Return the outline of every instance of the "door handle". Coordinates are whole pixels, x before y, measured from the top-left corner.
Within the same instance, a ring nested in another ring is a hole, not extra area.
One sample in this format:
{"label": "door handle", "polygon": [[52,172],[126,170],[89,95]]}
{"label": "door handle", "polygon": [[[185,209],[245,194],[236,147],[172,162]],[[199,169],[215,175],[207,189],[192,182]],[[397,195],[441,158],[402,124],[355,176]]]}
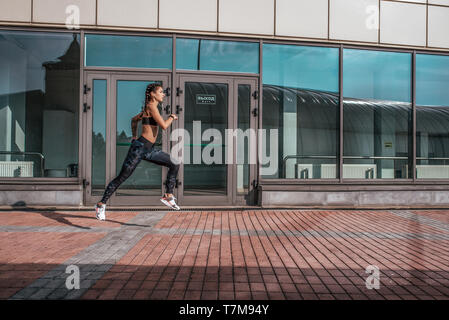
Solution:
{"label": "door handle", "polygon": [[164,109],[166,113],[166,114],[170,114],[171,112],[171,106],[170,105],[166,105]]}

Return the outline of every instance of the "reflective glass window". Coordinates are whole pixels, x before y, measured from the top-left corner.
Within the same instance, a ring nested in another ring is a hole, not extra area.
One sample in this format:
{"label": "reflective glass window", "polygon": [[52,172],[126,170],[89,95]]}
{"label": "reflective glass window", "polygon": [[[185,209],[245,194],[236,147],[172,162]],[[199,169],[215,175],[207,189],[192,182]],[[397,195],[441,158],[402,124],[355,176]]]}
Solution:
{"label": "reflective glass window", "polygon": [[449,56],[417,54],[416,59],[416,135],[417,147],[416,154],[417,158],[416,167],[416,177],[419,179],[449,179],[449,80]]}
{"label": "reflective glass window", "polygon": [[344,110],[343,115],[344,129],[343,178],[352,179],[382,179],[409,178],[412,158],[411,87],[411,54],[407,53],[345,49],[343,56],[343,80]]}
{"label": "reflective glass window", "polygon": [[101,35],[89,34],[85,36],[85,66],[110,67],[139,68],[164,69],[172,69],[172,38],[161,37],[127,36]]}
{"label": "reflective glass window", "polygon": [[422,106],[449,106],[449,56],[430,55],[422,54],[416,54],[416,104]]}
{"label": "reflective glass window", "polygon": [[339,82],[338,78],[339,66],[339,48],[312,47],[288,45],[264,44],[263,49],[263,99],[262,126],[264,130],[262,145],[261,174],[263,178],[324,179],[332,179],[337,177],[336,172],[339,130]]}
{"label": "reflective glass window", "polygon": [[106,121],[107,99],[107,80],[94,79],[93,82],[92,94],[93,92],[92,115],[92,150],[91,148],[92,156],[91,162],[92,170],[92,195],[102,195],[103,191],[106,186]]}
{"label": "reflective glass window", "polygon": [[11,31],[0,31],[0,177],[48,177],[61,178],[78,176],[78,138],[80,79],[80,38],[78,34]]}
{"label": "reflective glass window", "polygon": [[177,53],[176,57],[177,61],[177,69],[192,70],[219,71],[228,72],[255,73],[259,73],[259,43],[245,42],[225,41],[198,39],[183,39],[181,38],[177,40]]}

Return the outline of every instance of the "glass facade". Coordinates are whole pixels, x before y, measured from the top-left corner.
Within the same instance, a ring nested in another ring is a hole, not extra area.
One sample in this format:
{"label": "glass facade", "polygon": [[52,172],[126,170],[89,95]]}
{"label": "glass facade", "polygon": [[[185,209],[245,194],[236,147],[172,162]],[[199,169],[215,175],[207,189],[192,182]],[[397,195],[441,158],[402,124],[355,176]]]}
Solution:
{"label": "glass facade", "polygon": [[85,66],[108,67],[139,68],[164,69],[172,69],[172,38],[161,37],[126,36],[104,35],[89,34],[85,36],[85,53],[84,62]]}
{"label": "glass facade", "polygon": [[411,72],[412,64],[412,54],[406,53],[345,49],[343,49],[343,87],[344,105],[343,120],[344,124],[343,133],[343,178],[354,179],[382,179],[411,178],[412,144]]}
{"label": "glass facade", "polygon": [[337,177],[335,169],[338,162],[339,106],[339,48],[310,47],[289,45],[263,44],[263,111],[262,128],[266,130],[266,141],[262,143],[263,154],[269,158],[275,154],[277,148],[277,157],[262,166],[261,174],[262,178],[326,179]]}
{"label": "glass facade", "polygon": [[419,179],[449,179],[449,73],[449,56],[416,54],[416,136],[417,146],[416,155],[417,159],[416,164],[416,177]]}
{"label": "glass facade", "polygon": [[78,138],[80,78],[80,38],[78,34],[11,31],[0,31],[0,177],[44,177],[61,178],[78,176]]}
{"label": "glass facade", "polygon": [[[245,73],[258,78],[260,62],[263,67],[261,77],[263,88],[261,129],[265,130],[263,137],[260,177],[264,179],[338,179],[339,158],[343,159],[342,179],[412,179],[414,170],[418,179],[449,179],[449,55],[416,53],[416,100],[412,101],[412,53],[268,43],[262,45],[263,60],[259,61],[259,42],[176,38],[176,52],[172,52],[172,37],[131,36],[86,34],[83,63],[88,67],[136,68],[172,70],[172,56],[176,54],[176,70],[215,71]],[[78,177],[80,103],[79,98],[80,78],[80,35],[75,33],[0,31],[0,177]],[[105,80],[94,80],[95,94],[92,101],[92,187],[101,191],[105,187],[106,121],[107,105]],[[119,81],[116,89],[117,113],[116,153],[117,173],[129,146],[130,132],[129,119],[139,111],[146,81]],[[141,189],[150,194],[160,193],[161,170],[143,162],[142,173],[124,183],[121,192],[132,194]],[[210,186],[196,175],[195,162],[185,169],[185,190],[194,194],[197,189],[210,189],[217,193],[226,193],[227,184],[224,166],[210,166],[217,178]],[[238,85],[236,102],[237,127],[245,131],[250,127],[251,110],[247,109],[252,94],[248,85]],[[237,163],[237,192],[247,192],[249,188],[249,165]],[[220,113],[204,120],[204,124],[220,121],[219,132],[227,128],[222,119],[229,110],[221,109]],[[416,106],[416,168],[412,167],[413,163],[413,101]],[[195,108],[185,119],[192,123],[203,116]],[[341,67],[343,93],[339,92],[339,76]],[[343,154],[340,155],[340,130],[343,135]],[[340,115],[340,95],[343,96],[343,114]],[[194,89],[192,83],[188,85],[190,95]],[[338,127],[343,116],[343,128]],[[341,51],[343,64],[339,64]]]}
{"label": "glass facade", "polygon": [[194,39],[185,39],[181,38],[176,40],[176,58],[177,64],[176,68],[182,70],[193,70],[216,71],[226,72],[259,73],[259,43],[225,41]]}

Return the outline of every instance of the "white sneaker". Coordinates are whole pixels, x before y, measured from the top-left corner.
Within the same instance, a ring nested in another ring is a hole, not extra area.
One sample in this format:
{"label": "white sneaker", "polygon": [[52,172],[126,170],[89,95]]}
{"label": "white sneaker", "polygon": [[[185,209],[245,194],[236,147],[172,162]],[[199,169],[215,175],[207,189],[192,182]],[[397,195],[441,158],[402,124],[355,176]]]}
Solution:
{"label": "white sneaker", "polygon": [[163,197],[160,199],[162,203],[163,203],[167,206],[175,210],[180,210],[180,207],[176,204],[175,200],[177,199],[174,197]]}
{"label": "white sneaker", "polygon": [[95,205],[96,217],[99,220],[103,220],[104,222],[105,218],[106,220],[105,213],[106,204],[104,204],[99,207],[100,206]]}

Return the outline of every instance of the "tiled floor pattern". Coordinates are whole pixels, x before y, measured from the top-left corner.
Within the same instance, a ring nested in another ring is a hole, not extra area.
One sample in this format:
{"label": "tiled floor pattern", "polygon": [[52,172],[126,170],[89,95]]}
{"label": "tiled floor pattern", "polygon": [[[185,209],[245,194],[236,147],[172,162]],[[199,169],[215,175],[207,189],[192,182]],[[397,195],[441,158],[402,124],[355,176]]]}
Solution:
{"label": "tiled floor pattern", "polygon": [[[310,299],[449,299],[449,211],[436,210],[249,210],[245,211],[185,211],[177,212],[155,211],[109,211],[105,222],[97,221],[91,212],[50,212],[10,211],[0,212],[0,299],[224,299],[293,300]],[[68,290],[65,283],[70,275],[66,270],[72,264],[80,269],[80,289]],[[378,289],[374,275],[366,270],[378,270]]]}

